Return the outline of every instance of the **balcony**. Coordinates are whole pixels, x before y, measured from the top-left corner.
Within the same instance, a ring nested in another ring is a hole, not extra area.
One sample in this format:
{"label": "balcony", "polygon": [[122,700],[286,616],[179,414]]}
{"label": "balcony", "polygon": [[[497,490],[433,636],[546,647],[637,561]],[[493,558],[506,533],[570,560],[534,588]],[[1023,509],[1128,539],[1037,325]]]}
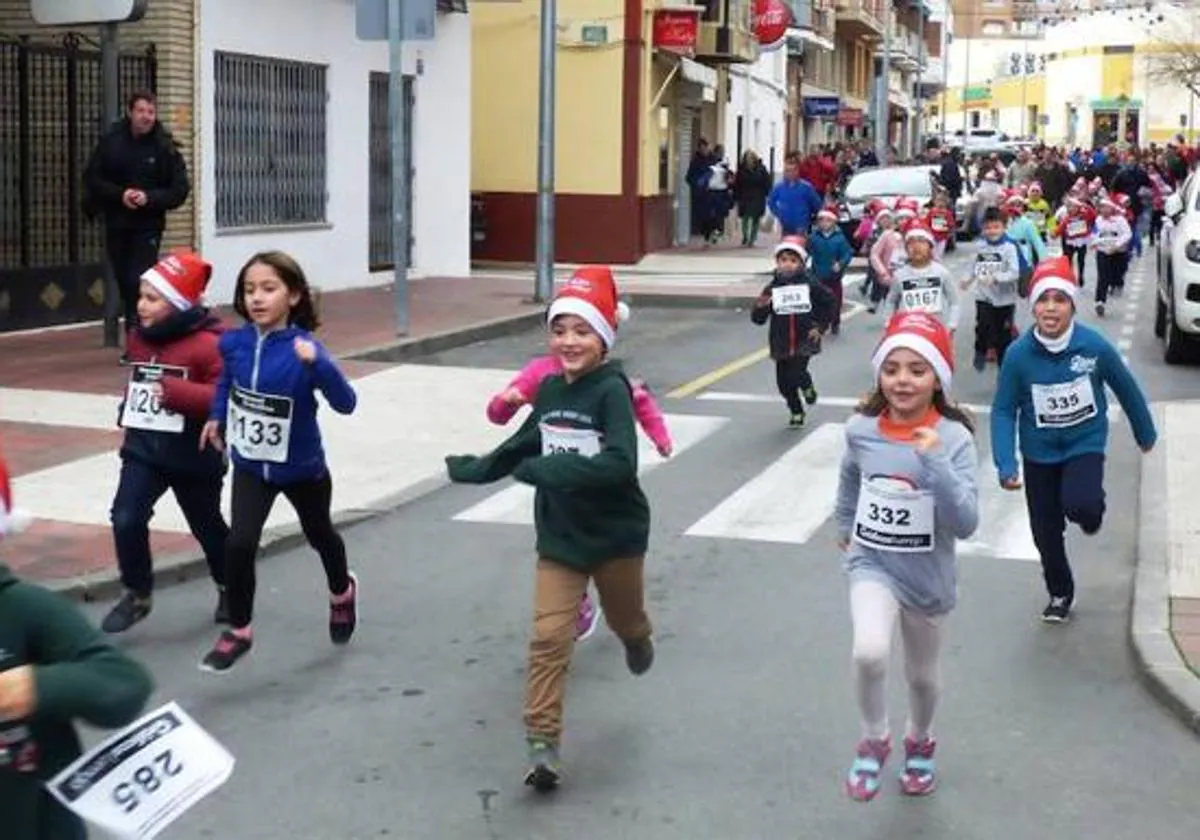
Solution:
{"label": "balcony", "polygon": [[889,64],[897,69],[910,72],[920,69],[921,55],[921,47],[919,39],[915,33],[905,27],[896,26],[892,30],[889,47]]}
{"label": "balcony", "polygon": [[753,0],[707,0],[701,18],[696,49],[696,59],[709,64],[755,63],[759,55],[759,46],[752,30]]}
{"label": "balcony", "polygon": [[946,68],[943,58],[926,58],[926,66],[920,77],[920,83],[923,88],[927,88],[940,89],[945,87],[946,77],[945,72]]}
{"label": "balcony", "polygon": [[836,26],[832,0],[815,0],[808,2],[793,0],[792,5],[794,18],[793,25],[789,30],[788,41],[789,55],[798,56],[803,55],[806,43],[821,49],[830,51],[835,48]]}
{"label": "balcony", "polygon": [[836,26],[847,37],[853,39],[880,39],[883,33],[883,26],[878,13],[883,9],[879,0],[835,0]]}

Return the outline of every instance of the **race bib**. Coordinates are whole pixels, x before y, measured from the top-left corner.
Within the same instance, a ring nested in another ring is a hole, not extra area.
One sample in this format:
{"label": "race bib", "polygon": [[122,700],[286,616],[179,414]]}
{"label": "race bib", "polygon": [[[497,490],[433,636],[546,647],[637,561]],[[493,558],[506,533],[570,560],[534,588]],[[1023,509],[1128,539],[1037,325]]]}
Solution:
{"label": "race bib", "polygon": [[542,423],[539,426],[542,443],[542,455],[573,453],[592,458],[601,452],[601,434],[597,430],[558,426]]}
{"label": "race bib", "polygon": [[949,225],[948,221],[944,216],[938,215],[931,218],[931,226],[934,231],[938,233],[947,232]]}
{"label": "race bib", "polygon": [[866,480],[861,485],[854,526],[854,539],[864,546],[889,552],[918,553],[931,551],[934,546],[935,509],[933,496],[930,492],[916,490],[887,479]]}
{"label": "race bib", "polygon": [[155,394],[152,386],[168,377],[187,378],[187,370],[181,367],[141,363],[133,365],[121,413],[120,426],[124,428],[175,434],[183,432],[185,421],[183,415],[169,410],[162,405],[161,398]]}
{"label": "race bib", "polygon": [[1032,395],[1036,424],[1040,428],[1065,428],[1075,426],[1092,418],[1098,414],[1091,378],[1085,375],[1070,382],[1047,385],[1033,384]]}
{"label": "race bib", "polygon": [[973,272],[975,279],[981,283],[986,284],[994,282],[996,277],[1000,270],[1000,261],[984,260],[980,259],[975,262],[973,268]]}
{"label": "race bib", "polygon": [[1030,221],[1037,227],[1042,227],[1045,223],[1045,213],[1038,211],[1030,211],[1027,215]]}
{"label": "race bib", "polygon": [[915,311],[933,314],[940,314],[942,310],[943,291],[940,278],[919,278],[902,281],[901,289],[901,310],[906,311]]}
{"label": "race bib", "polygon": [[1069,238],[1080,238],[1087,235],[1088,227],[1086,220],[1078,218],[1074,218],[1068,221],[1066,228],[1066,233]]}
{"label": "race bib", "polygon": [[775,313],[781,315],[789,315],[809,313],[812,309],[811,298],[811,288],[806,284],[779,286],[772,288],[772,306]]}
{"label": "race bib", "polygon": [[227,443],[243,457],[249,460],[276,463],[285,463],[288,456],[293,406],[292,398],[263,394],[234,385],[229,396],[226,430]]}
{"label": "race bib", "polygon": [[74,814],[123,840],[144,840],[157,836],[181,815],[231,777],[236,760],[173,701],[137,721],[82,756],[46,784],[51,794]]}

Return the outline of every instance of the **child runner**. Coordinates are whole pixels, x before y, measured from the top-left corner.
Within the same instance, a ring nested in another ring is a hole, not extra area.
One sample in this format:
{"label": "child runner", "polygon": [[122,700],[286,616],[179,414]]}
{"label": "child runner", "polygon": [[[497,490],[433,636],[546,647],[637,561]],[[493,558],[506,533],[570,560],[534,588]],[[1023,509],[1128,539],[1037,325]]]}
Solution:
{"label": "child runner", "polygon": [[853,257],[853,250],[838,225],[838,209],[834,206],[827,206],[817,213],[816,228],[808,239],[807,246],[812,259],[812,271],[818,281],[828,289],[835,299],[830,331],[834,336],[840,332],[841,310],[844,298],[842,278]]}
{"label": "child runner", "polygon": [[[855,232],[853,245],[858,253],[868,257],[881,232],[880,228],[876,221],[877,216],[881,210],[886,208],[886,204],[880,199],[871,199],[864,207],[863,215]],[[868,258],[866,273],[863,280],[859,287],[859,294],[867,299],[872,292],[875,284],[873,268]]]}
{"label": "child runner", "polygon": [[[540,385],[547,377],[563,373],[561,356],[551,354],[534,359],[525,366],[500,394],[494,395],[487,405],[487,415],[492,424],[506,425],[523,405],[535,403]],[[654,444],[658,453],[665,458],[671,456],[673,445],[662,411],[643,381],[635,379],[631,381],[635,418]],[[592,636],[599,624],[602,612],[586,591],[581,600],[576,625],[577,641],[584,641]],[[618,302],[618,323],[628,320],[629,310],[623,302]]]}
{"label": "child runner", "polygon": [[[122,727],[137,718],[154,689],[152,679],[144,669],[106,641],[70,602],[39,586],[20,581],[0,563],[0,686],[0,812],[3,816],[4,840],[86,840],[87,832],[83,822],[56,801],[44,785],[82,754],[74,724],[77,719],[99,728]],[[0,458],[0,537],[18,529],[20,517],[14,511],[6,466]]]}
{"label": "child runner", "polygon": [[317,417],[316,391],[320,391],[335,411],[349,415],[356,408],[356,394],[326,349],[310,335],[319,324],[308,281],[296,261],[280,251],[256,253],[240,270],[235,286],[234,308],[247,322],[243,328],[226,333],[219,343],[225,366],[201,441],[220,450],[229,447],[233,464],[231,529],[226,552],[226,580],[231,629],[224,632],[200,665],[205,670],[224,672],[250,651],[253,641],[251,622],[256,585],[255,564],[263,527],[278,494],[282,493],[294,507],[307,541],[320,554],[330,592],[329,635],[333,644],[348,644],[357,624],[358,581],[348,569],[344,543],[331,521],[332,480],[325,459]]}
{"label": "child runner", "polygon": [[[1024,473],[1025,493],[1034,541],[1040,554],[1049,600],[1041,619],[1055,624],[1067,621],[1075,602],[1075,587],[1063,540],[1067,520],[1075,522],[1089,535],[1099,531],[1105,509],[1103,479],[1108,433],[1106,385],[1114,391],[1131,424],[1135,440],[1145,453],[1152,449],[1158,436],[1144,395],[1114,346],[1098,331],[1075,320],[1078,289],[1069,260],[1064,256],[1042,262],[1035,272],[1031,295],[1035,326],[1016,341],[1000,373],[991,413],[991,447],[1001,486],[1010,490],[1021,489],[1020,471]],[[1019,471],[1013,437],[1019,436],[1023,465]]]}
{"label": "child runner", "polygon": [[1052,215],[1052,208],[1044,196],[1042,186],[1040,182],[1035,181],[1029,184],[1026,200],[1026,210],[1025,215],[1031,223],[1044,244],[1047,236],[1047,224]]}
{"label": "child runner", "polygon": [[1046,258],[1047,254],[1046,247],[1042,237],[1026,213],[1026,199],[1014,189],[1007,198],[1004,206],[1008,219],[1006,231],[1008,237],[1019,246],[1021,259],[1021,273],[1018,283],[1018,297],[1026,297],[1033,268],[1037,263]]}
{"label": "child runner", "polygon": [[1097,286],[1095,296],[1095,313],[1103,318],[1109,292],[1122,283],[1122,273],[1127,263],[1126,250],[1132,237],[1132,232],[1116,195],[1106,195],[1099,201],[1099,214],[1095,221],[1091,243],[1096,252],[1097,272]]}
{"label": "child runner", "polygon": [[213,450],[201,451],[198,444],[222,368],[218,344],[222,325],[199,301],[213,273],[210,265],[190,251],[169,255],[143,274],[136,310],[140,323],[127,334],[126,355],[132,371],[118,418],[126,432],[120,454],[122,466],[111,515],[118,566],[125,593],[101,623],[106,633],[122,633],[151,613],[154,580],[148,527],[156,504],[168,489],[172,491],[191,531],[204,550],[209,572],[219,592],[214,618],[217,623],[228,623],[224,581],[227,526],[221,511],[221,492],[225,468],[221,454]]}
{"label": "child runner", "polygon": [[624,645],[627,668],[636,676],[648,671],[654,660],[651,625],[644,609],[643,568],[650,527],[650,508],[639,483],[637,435],[630,385],[618,362],[608,359],[617,337],[617,294],[610,268],[598,266],[581,267],[559,291],[548,311],[551,350],[561,359],[562,373],[546,378],[539,389],[530,415],[514,435],[486,456],[452,455],[445,459],[452,482],[491,483],[508,475],[534,486],[537,563],[535,603],[524,714],[529,765],[524,782],[542,792],[556,788],[561,778],[560,747],[567,673],[575,642],[575,623],[579,601],[593,579],[609,626]]}
{"label": "child runner", "polygon": [[1062,238],[1063,254],[1070,260],[1077,264],[1076,274],[1078,278],[1078,284],[1081,289],[1085,286],[1085,271],[1087,250],[1091,240],[1096,214],[1086,200],[1076,195],[1068,195],[1063,206],[1058,213],[1058,228]]}
{"label": "child runner", "polygon": [[917,311],[929,313],[940,319],[953,337],[960,313],[958,292],[949,272],[943,264],[934,259],[935,233],[923,224],[913,224],[904,238],[908,259],[907,263],[896,270],[890,294],[885,305],[885,311],[902,312]]}
{"label": "child runner", "polygon": [[891,286],[894,268],[899,261],[898,254],[903,251],[904,241],[896,226],[895,216],[889,208],[883,206],[875,216],[876,223],[879,229],[879,233],[869,252],[869,263],[873,281],[870,293],[868,311],[872,314],[876,312],[879,303],[886,298]]}
{"label": "child runner", "polygon": [[773,276],[751,308],[750,316],[753,323],[761,325],[770,320],[769,333],[770,355],[775,362],[777,387],[790,412],[789,425],[794,428],[803,427],[806,418],[805,403],[814,404],[818,397],[809,368],[811,357],[821,352],[821,337],[830,327],[836,302],[828,288],[814,279],[804,267],[808,255],[797,237],[786,237],[775,248],[776,269]]}
{"label": "child runner", "polygon": [[927,211],[922,222],[932,231],[935,241],[934,258],[940,262],[944,257],[948,244],[956,234],[957,224],[953,210],[951,206],[949,192],[943,187],[939,186],[935,191],[932,205]]}
{"label": "child runner", "polygon": [[976,283],[976,321],[973,366],[979,372],[985,368],[988,350],[995,351],[998,363],[1002,364],[1005,350],[1013,339],[1017,286],[1021,270],[1021,256],[1019,247],[1005,234],[1005,219],[1002,211],[996,207],[990,207],[984,212],[982,240],[973,265],[971,277],[961,284],[964,290]]}
{"label": "child runner", "polygon": [[871,801],[879,791],[881,771],[892,747],[886,704],[886,674],[895,625],[899,619],[909,692],[910,714],[904,741],[905,762],[900,774],[901,790],[909,795],[931,794],[937,783],[932,725],[939,694],[938,664],[942,621],[956,603],[956,541],[970,537],[978,524],[977,457],[971,418],[949,401],[953,367],[952,341],[942,322],[927,313],[913,312],[894,315],[873,357],[876,387],[846,425],[846,451],[841,464],[836,510],[839,541],[848,575],[858,702],[863,733],[845,783],[848,794],[857,801]]}

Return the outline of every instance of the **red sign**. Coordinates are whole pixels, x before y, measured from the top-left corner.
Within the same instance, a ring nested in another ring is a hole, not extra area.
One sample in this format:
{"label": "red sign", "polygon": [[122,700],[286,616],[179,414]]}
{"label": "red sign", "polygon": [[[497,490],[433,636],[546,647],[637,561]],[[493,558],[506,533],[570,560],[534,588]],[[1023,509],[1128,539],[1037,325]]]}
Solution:
{"label": "red sign", "polygon": [[836,124],[840,126],[845,126],[858,127],[865,124],[865,115],[862,109],[850,108],[841,108],[836,117]]}
{"label": "red sign", "polygon": [[785,42],[788,27],[794,22],[791,7],[783,0],[754,0],[754,34],[764,52],[779,48]]}
{"label": "red sign", "polygon": [[692,53],[698,41],[699,21],[699,7],[695,10],[665,9],[655,10],[653,19],[652,42],[654,47],[677,52]]}

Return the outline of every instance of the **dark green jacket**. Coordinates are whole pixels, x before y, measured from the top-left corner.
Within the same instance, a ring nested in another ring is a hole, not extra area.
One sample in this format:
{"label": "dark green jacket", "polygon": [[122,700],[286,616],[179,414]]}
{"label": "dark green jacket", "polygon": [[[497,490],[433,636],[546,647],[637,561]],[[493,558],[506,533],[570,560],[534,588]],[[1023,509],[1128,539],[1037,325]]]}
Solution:
{"label": "dark green jacket", "polygon": [[[538,555],[581,571],[591,571],[608,560],[644,556],[648,546],[650,515],[648,503],[638,481],[637,431],[633,410],[631,388],[618,363],[609,361],[570,385],[562,375],[551,376],[541,384],[530,416],[516,433],[486,456],[448,456],[446,460],[451,481],[466,483],[491,483],[509,475],[535,487],[535,520]],[[557,436],[551,429],[589,430],[599,435],[598,454],[577,454],[569,442],[556,452],[543,454],[543,427],[551,444]]]}
{"label": "dark green jacket", "polygon": [[18,581],[7,568],[0,564],[0,672],[28,664],[35,668],[37,710],[31,718],[20,721],[0,721],[0,836],[7,840],[56,840],[79,837],[77,820],[44,790],[43,784],[81,755],[81,747],[72,722],[81,720],[98,727],[116,728],[136,720],[154,688],[148,672],[109,644],[69,601],[41,587]]}

